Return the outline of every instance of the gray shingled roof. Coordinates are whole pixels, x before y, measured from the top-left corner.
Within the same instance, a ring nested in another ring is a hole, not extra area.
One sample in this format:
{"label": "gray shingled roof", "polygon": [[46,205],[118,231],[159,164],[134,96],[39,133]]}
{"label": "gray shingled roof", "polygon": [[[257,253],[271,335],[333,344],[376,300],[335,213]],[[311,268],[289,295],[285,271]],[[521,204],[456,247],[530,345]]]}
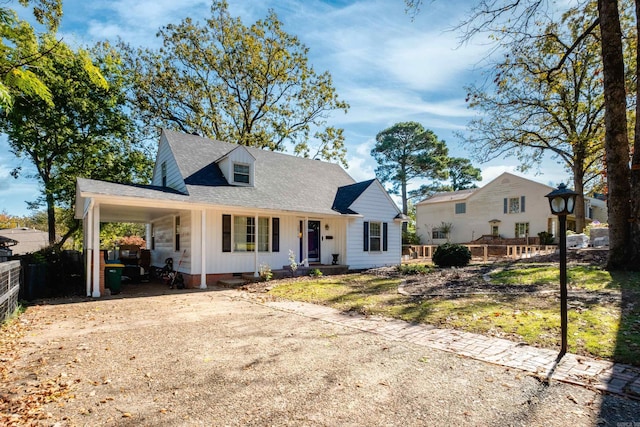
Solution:
{"label": "gray shingled roof", "polygon": [[77,178],[78,190],[81,193],[88,193],[100,195],[119,196],[137,198],[143,198],[161,200],[168,200],[188,202],[190,197],[170,188],[149,185],[129,184],[125,184],[82,178]]}
{"label": "gray shingled roof", "polygon": [[165,135],[187,187],[188,195],[168,191],[159,187],[145,186],[134,186],[83,179],[78,180],[79,189],[83,192],[141,198],[158,199],[241,207],[335,215],[337,211],[331,210],[338,188],[356,183],[339,165],[322,161],[302,158],[282,153],[247,147],[248,151],[256,158],[254,187],[228,185],[215,162],[239,145],[210,140],[199,136],[164,130]]}
{"label": "gray shingled roof", "polygon": [[455,191],[443,192],[439,192],[432,195],[417,204],[418,205],[429,204],[433,203],[448,202],[452,201],[465,200],[475,192],[479,190],[479,188],[468,189]]}
{"label": "gray shingled roof", "polygon": [[34,229],[19,227],[20,228],[4,229],[0,230],[0,237],[15,241],[17,243],[11,247],[13,255],[18,255],[36,252],[48,245],[48,233]]}

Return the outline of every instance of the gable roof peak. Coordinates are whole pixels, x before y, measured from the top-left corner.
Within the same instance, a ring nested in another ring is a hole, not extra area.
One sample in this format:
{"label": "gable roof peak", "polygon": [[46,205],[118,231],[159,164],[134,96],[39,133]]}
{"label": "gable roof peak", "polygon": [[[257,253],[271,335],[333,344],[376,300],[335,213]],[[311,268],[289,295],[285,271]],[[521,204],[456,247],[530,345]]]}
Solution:
{"label": "gable roof peak", "polygon": [[358,214],[350,208],[355,201],[376,179],[372,179],[365,181],[359,182],[352,184],[339,187],[336,193],[334,201],[331,209],[342,214]]}
{"label": "gable roof peak", "polygon": [[234,144],[237,146],[233,148],[228,152],[215,161],[217,163],[230,156],[237,150],[241,150],[247,153],[255,162],[256,158],[248,148],[250,147],[238,144]]}

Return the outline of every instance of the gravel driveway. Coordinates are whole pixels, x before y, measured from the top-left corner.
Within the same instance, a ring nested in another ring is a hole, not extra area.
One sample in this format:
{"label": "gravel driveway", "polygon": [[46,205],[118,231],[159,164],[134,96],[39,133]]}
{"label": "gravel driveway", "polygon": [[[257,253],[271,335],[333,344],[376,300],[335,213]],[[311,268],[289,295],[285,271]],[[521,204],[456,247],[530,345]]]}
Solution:
{"label": "gravel driveway", "polygon": [[107,298],[96,301],[75,302],[59,300],[55,304],[30,307],[21,318],[27,329],[14,358],[3,360],[11,365],[0,390],[0,412],[17,405],[21,398],[48,385],[57,387],[57,399],[45,404],[39,412],[39,425],[256,426],[272,425],[333,426],[512,426],[571,426],[640,424],[640,403],[560,383],[545,384],[526,373],[428,349],[269,308],[235,290],[210,290],[206,291],[174,291],[165,295],[131,298]]}

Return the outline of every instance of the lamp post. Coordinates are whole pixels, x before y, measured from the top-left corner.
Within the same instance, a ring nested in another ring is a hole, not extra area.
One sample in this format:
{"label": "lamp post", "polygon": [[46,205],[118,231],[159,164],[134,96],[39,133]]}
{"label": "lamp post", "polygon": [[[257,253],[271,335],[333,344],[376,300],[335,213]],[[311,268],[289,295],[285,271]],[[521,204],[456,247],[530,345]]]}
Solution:
{"label": "lamp post", "polygon": [[566,219],[567,215],[572,214],[574,210],[576,197],[579,194],[567,188],[564,183],[559,185],[557,189],[544,196],[548,198],[552,214],[557,215],[559,220],[559,235],[560,257],[560,280],[561,302],[561,350],[557,358],[558,361],[567,353],[567,325],[568,321],[567,306],[567,285],[566,280],[567,276],[566,267]]}

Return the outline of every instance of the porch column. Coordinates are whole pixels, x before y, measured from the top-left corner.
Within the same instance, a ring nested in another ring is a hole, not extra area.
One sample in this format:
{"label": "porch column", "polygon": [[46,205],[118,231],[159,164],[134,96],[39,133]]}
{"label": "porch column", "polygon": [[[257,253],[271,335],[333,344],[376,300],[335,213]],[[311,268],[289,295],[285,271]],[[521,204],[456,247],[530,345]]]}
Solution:
{"label": "porch column", "polygon": [[258,217],[259,216],[255,215],[254,220],[254,273],[254,277],[259,277],[258,254],[258,240],[259,232]]}
{"label": "porch column", "polygon": [[207,289],[207,281],[206,277],[207,273],[206,262],[206,257],[207,253],[206,248],[207,248],[206,241],[206,211],[204,208],[201,212],[201,278],[200,289]]}
{"label": "porch column", "polygon": [[92,210],[93,212],[92,239],[93,259],[93,271],[92,278],[93,288],[92,297],[100,297],[100,225],[100,204],[95,203]]}
{"label": "porch column", "polygon": [[341,251],[343,255],[342,257],[341,264],[348,265],[349,261],[348,251],[350,236],[349,229],[350,218],[348,220],[342,223],[342,230],[344,234],[344,239],[342,239],[342,244]]}
{"label": "porch column", "polygon": [[309,240],[308,233],[308,217],[305,217],[304,221],[303,240],[303,254],[304,266],[307,267],[309,266],[308,257],[308,244]]}

